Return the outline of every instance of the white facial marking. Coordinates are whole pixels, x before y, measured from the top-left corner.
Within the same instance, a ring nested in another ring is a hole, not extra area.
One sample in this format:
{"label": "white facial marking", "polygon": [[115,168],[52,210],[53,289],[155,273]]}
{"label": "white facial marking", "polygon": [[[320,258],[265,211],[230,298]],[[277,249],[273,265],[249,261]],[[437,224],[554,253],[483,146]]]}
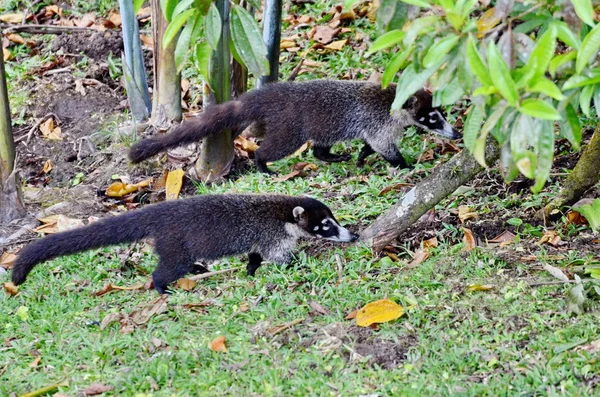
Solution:
{"label": "white facial marking", "polygon": [[433,123],[432,124],[436,122],[436,119],[434,118],[430,118],[429,121],[429,123]]}
{"label": "white facial marking", "polygon": [[437,113],[439,112],[435,111],[431,111],[433,112],[429,112],[429,116],[433,116]]}
{"label": "white facial marking", "polygon": [[319,234],[317,234],[315,235],[319,238],[323,238],[323,236]]}
{"label": "white facial marking", "polygon": [[418,120],[421,122],[423,122],[425,119],[425,117],[422,117]]}
{"label": "white facial marking", "polygon": [[313,229],[313,231],[315,231],[319,230],[319,226],[315,226]]}
{"label": "white facial marking", "polygon": [[326,224],[329,220],[330,222],[330,218],[327,218],[323,219],[321,223],[324,224]]}
{"label": "white facial marking", "polygon": [[330,228],[330,226],[324,226],[321,228],[325,231],[329,230]]}

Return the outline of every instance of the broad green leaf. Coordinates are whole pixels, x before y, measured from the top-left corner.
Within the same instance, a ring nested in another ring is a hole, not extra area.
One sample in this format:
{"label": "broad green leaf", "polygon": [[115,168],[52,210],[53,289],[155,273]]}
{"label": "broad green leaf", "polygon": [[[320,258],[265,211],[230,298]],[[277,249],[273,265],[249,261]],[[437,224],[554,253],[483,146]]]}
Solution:
{"label": "broad green leaf", "polygon": [[529,58],[527,65],[527,67],[534,70],[534,78],[544,75],[552,58],[555,54],[556,42],[556,30],[552,24],[538,40]]}
{"label": "broad green leaf", "polygon": [[443,69],[441,69],[435,74],[435,78],[432,78],[430,88],[434,91],[442,90],[455,78],[457,74],[456,70],[459,62],[459,58],[454,50],[453,52],[445,58],[449,61],[443,65]]}
{"label": "broad green leaf", "polygon": [[530,116],[524,114],[520,114],[513,123],[510,138],[510,144],[513,160],[516,162],[521,158],[530,146],[533,139],[535,139],[534,122]]}
{"label": "broad green leaf", "polygon": [[481,131],[478,138],[476,139],[473,152],[473,156],[482,166],[487,168],[487,165],[485,161],[485,146],[488,134],[495,126],[500,120],[505,112],[508,108],[507,102],[502,101],[494,105],[492,113],[485,122],[481,129]]}
{"label": "broad green leaf", "polygon": [[542,121],[542,127],[538,136],[537,149],[538,154],[537,169],[535,173],[535,183],[531,190],[535,193],[539,193],[544,186],[549,176],[552,167],[554,150],[554,123],[550,121]]}
{"label": "broad green leaf", "polygon": [[513,33],[524,33],[526,34],[537,28],[547,22],[545,19],[533,19],[528,21],[524,22],[513,29]]}
{"label": "broad green leaf", "polygon": [[524,99],[519,108],[520,112],[527,115],[538,118],[546,120],[561,120],[562,118],[560,114],[553,106],[542,100],[538,99]]}
{"label": "broad green leaf", "polygon": [[597,117],[599,117],[600,119],[600,85],[595,85],[595,89],[593,97],[594,105],[594,106],[596,110]]}
{"label": "broad green leaf", "polygon": [[515,84],[510,75],[509,69],[507,65],[504,61],[498,49],[494,43],[490,42],[488,45],[488,59],[490,74],[493,81],[493,85],[496,86],[509,105],[514,107],[517,105],[519,97]]}
{"label": "broad green leaf", "polygon": [[489,96],[499,92],[497,87],[493,86],[480,86],[480,87],[476,89],[473,93],[474,96],[478,95]]}
{"label": "broad green leaf", "polygon": [[576,59],[577,55],[577,51],[571,51],[566,53],[555,56],[551,61],[548,69],[550,74],[555,77],[557,70],[563,65],[568,62]]}
{"label": "broad green leaf", "polygon": [[505,182],[511,182],[518,176],[519,172],[514,161],[510,147],[509,142],[505,142],[501,149],[500,157],[501,167],[501,171],[503,175]]}
{"label": "broad green leaf", "polygon": [[194,1],[195,0],[181,0],[175,7],[172,14],[171,18],[175,18],[176,16],[189,9],[192,5]]}
{"label": "broad green leaf", "polygon": [[593,57],[594,59],[600,48],[600,24],[598,24],[586,35],[577,54],[576,66],[576,70],[579,75],[588,64]]}
{"label": "broad green leaf", "polygon": [[478,79],[483,85],[490,86],[494,85],[491,78],[487,67],[484,63],[480,56],[476,46],[473,38],[469,37],[467,48],[467,57],[469,61],[470,66],[473,72]]}
{"label": "broad green leaf", "polygon": [[502,116],[498,123],[490,131],[492,135],[500,145],[504,144],[510,136],[511,127],[515,118],[520,114],[516,108],[508,108]]}
{"label": "broad green leaf", "polygon": [[562,90],[565,91],[575,88],[582,87],[588,85],[600,83],[600,69],[593,69],[590,74],[590,76],[578,75],[574,75],[569,78],[563,85]]}
{"label": "broad green leaf", "polygon": [[448,34],[448,35],[431,46],[427,53],[423,59],[423,66],[427,68],[437,63],[455,47],[458,43],[460,39],[460,36],[453,34]]}
{"label": "broad green leaf", "polygon": [[588,117],[590,117],[590,107],[592,98],[594,91],[595,85],[587,85],[581,89],[579,100],[579,105],[582,113]]}
{"label": "broad green leaf", "polygon": [[[201,15],[206,16],[209,10],[210,6],[213,1],[214,0],[194,0],[194,7],[199,11]],[[256,4],[252,4],[256,7],[254,8],[260,9],[260,1],[257,7]],[[256,3],[256,0],[249,0],[250,4],[251,3]]]}
{"label": "broad green leaf", "polygon": [[434,30],[441,19],[440,17],[431,15],[419,18],[413,21],[409,26],[404,37],[403,42],[404,46],[407,47],[413,44],[415,40],[420,34],[430,32]]}
{"label": "broad green leaf", "polygon": [[161,9],[162,9],[164,15],[167,22],[171,22],[172,16],[175,8],[179,2],[179,0],[160,0]]}
{"label": "broad green leaf", "polygon": [[231,54],[236,61],[241,65],[243,65],[243,61],[239,55],[236,49],[232,39],[231,36],[230,36],[228,45],[230,50]]}
{"label": "broad green leaf", "polygon": [[[591,204],[585,204],[578,207],[573,207],[572,209],[578,212],[585,217],[589,224],[591,229],[596,232],[600,232],[600,198],[595,198]],[[587,274],[588,273],[596,275],[592,275],[593,278],[600,278],[597,271],[593,272],[595,273],[590,272],[589,270],[600,270],[600,269],[594,268],[588,270]]]}
{"label": "broad green leaf", "polygon": [[535,170],[537,167],[537,155],[529,150],[524,151],[519,159],[515,161],[516,166],[523,175],[530,179],[535,179]]}
{"label": "broad green leaf", "polygon": [[559,88],[550,80],[544,77],[541,77],[534,81],[532,86],[526,91],[531,92],[536,92],[541,93],[545,95],[560,101],[561,100],[565,99],[565,97]]}
{"label": "broad green leaf", "polygon": [[183,26],[187,21],[196,11],[195,9],[190,9],[175,17],[168,25],[165,31],[163,39],[163,49],[167,47],[177,35]]}
{"label": "broad green leaf", "polygon": [[217,48],[219,40],[221,36],[222,28],[222,23],[220,13],[213,1],[210,6],[207,14],[205,20],[205,36],[208,43],[214,51]]}
{"label": "broad green leaf", "polygon": [[145,1],[146,0],[133,0],[133,8],[135,15],[138,12]]}
{"label": "broad green leaf", "polygon": [[398,72],[406,63],[406,61],[414,49],[412,47],[408,47],[402,51],[395,54],[389,62],[384,71],[382,78],[382,86],[384,89],[388,87]]}
{"label": "broad green leaf", "polygon": [[458,0],[456,3],[455,12],[459,14],[463,19],[467,18],[475,6],[478,5],[479,1],[477,0]]}
{"label": "broad green leaf", "polygon": [[209,65],[210,59],[212,53],[212,49],[208,43],[206,41],[196,44],[195,52],[195,56],[196,66],[200,74],[204,79],[208,85],[212,87],[210,79],[209,69]]}
{"label": "broad green leaf", "polygon": [[255,20],[244,7],[233,5],[231,9],[231,19],[230,26],[234,45],[240,57],[250,72],[256,76],[268,75],[269,71],[269,64],[266,57],[267,51],[263,41],[261,32]]}
{"label": "broad green leaf", "polygon": [[579,117],[574,107],[570,103],[566,106],[564,114],[567,117],[563,120],[559,121],[560,130],[562,135],[569,140],[574,149],[579,150],[582,136],[581,131],[581,127]]}
{"label": "broad green leaf", "polygon": [[457,102],[461,98],[464,93],[463,89],[459,82],[457,77],[456,77],[448,84],[442,90],[436,91],[433,97],[433,105],[434,107],[451,105]]}
{"label": "broad green leaf", "polygon": [[459,81],[461,85],[467,92],[470,91],[473,85],[473,74],[471,69],[469,65],[469,62],[466,56],[466,47],[461,50],[458,55],[459,61],[457,67],[457,74]]}
{"label": "broad green leaf", "polygon": [[423,0],[400,0],[403,2],[407,4],[412,5],[419,7],[426,8],[431,8],[431,6],[430,2]]}
{"label": "broad green leaf", "polygon": [[465,146],[470,152],[474,151],[476,139],[481,128],[481,124],[483,120],[483,111],[480,106],[476,105],[472,105],[471,110],[468,115],[463,128],[463,139]]}
{"label": "broad green leaf", "polygon": [[191,19],[186,25],[179,36],[174,53],[174,57],[175,61],[176,69],[179,74],[185,65],[186,60],[190,49],[190,45],[192,34],[195,28],[196,23],[202,23],[203,16],[199,12],[198,14],[192,23]]}
{"label": "broad green leaf", "polygon": [[424,87],[427,81],[439,68],[444,60],[432,66],[417,73],[414,64],[409,65],[402,73],[399,79],[396,91],[396,96],[392,106],[392,110],[399,111],[411,95]]}
{"label": "broad green leaf", "polygon": [[405,32],[399,30],[393,30],[386,33],[379,37],[375,41],[371,46],[366,54],[368,56],[375,52],[394,46],[402,42],[402,41],[405,36]]}
{"label": "broad green leaf", "polygon": [[570,0],[574,7],[576,13],[583,22],[590,26],[594,26],[594,11],[592,5],[592,0]]}
{"label": "broad green leaf", "polygon": [[580,48],[581,42],[578,36],[572,31],[567,23],[560,21],[555,21],[551,24],[555,26],[557,34],[558,39],[559,39],[568,46],[577,50]]}
{"label": "broad green leaf", "polygon": [[511,72],[511,76],[515,82],[515,85],[518,91],[530,84],[531,80],[534,78],[535,70],[526,66],[515,69]]}

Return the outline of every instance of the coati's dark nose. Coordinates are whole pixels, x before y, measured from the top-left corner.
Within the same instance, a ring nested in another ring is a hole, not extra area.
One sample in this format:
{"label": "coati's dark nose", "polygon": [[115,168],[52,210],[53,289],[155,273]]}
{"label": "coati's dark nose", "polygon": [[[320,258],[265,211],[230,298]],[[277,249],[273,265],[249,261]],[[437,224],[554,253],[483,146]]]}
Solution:
{"label": "coati's dark nose", "polygon": [[452,128],[452,135],[451,139],[458,139],[462,138],[462,136],[460,132],[454,128]]}
{"label": "coati's dark nose", "polygon": [[358,240],[359,237],[360,236],[351,232],[351,240],[349,241],[353,242],[357,240]]}

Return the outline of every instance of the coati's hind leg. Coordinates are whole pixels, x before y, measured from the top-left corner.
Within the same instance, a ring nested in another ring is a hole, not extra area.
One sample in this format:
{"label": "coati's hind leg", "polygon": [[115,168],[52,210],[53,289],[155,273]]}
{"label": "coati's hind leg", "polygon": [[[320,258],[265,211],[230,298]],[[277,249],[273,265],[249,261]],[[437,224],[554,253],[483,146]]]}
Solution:
{"label": "coati's hind leg", "polygon": [[362,167],[364,166],[364,162],[366,158],[375,152],[371,146],[366,142],[364,142],[364,145],[360,152],[358,157],[357,164],[358,167]]}
{"label": "coati's hind leg", "polygon": [[313,149],[313,153],[316,158],[323,161],[328,162],[339,162],[346,161],[350,160],[351,156],[347,154],[340,155],[336,154],[330,152],[332,146],[315,146]]}
{"label": "coati's hind leg", "polygon": [[[267,130],[265,138],[259,148],[255,153],[255,163],[259,171],[264,173],[273,174],[273,172],[269,170],[266,164],[268,162],[279,160],[293,153],[306,142],[301,133],[296,131],[277,131],[276,134],[269,136]],[[278,139],[280,135],[282,139]]]}
{"label": "coati's hind leg", "polygon": [[374,139],[370,139],[365,141],[371,148],[371,149],[380,154],[393,166],[399,168],[406,168],[408,167],[403,157],[398,148],[393,141],[381,140]]}
{"label": "coati's hind leg", "polygon": [[263,260],[260,254],[256,253],[251,253],[248,255],[247,274],[250,276],[254,276],[256,271],[261,265]]}
{"label": "coati's hind leg", "polygon": [[[159,263],[152,275],[155,288],[161,294],[169,293],[168,286],[172,283],[185,276],[186,274],[198,271],[198,267],[194,265],[195,260],[187,251],[181,242],[176,242],[172,240],[163,240],[157,239],[155,250],[159,257]],[[203,270],[208,270],[202,266]]]}

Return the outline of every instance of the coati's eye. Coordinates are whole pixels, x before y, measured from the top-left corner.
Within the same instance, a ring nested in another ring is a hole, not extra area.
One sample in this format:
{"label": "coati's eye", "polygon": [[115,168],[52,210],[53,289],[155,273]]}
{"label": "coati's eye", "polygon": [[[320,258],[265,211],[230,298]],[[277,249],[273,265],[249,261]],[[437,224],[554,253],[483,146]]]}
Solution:
{"label": "coati's eye", "polygon": [[313,231],[318,231],[320,227],[319,226],[315,226],[313,229]]}

